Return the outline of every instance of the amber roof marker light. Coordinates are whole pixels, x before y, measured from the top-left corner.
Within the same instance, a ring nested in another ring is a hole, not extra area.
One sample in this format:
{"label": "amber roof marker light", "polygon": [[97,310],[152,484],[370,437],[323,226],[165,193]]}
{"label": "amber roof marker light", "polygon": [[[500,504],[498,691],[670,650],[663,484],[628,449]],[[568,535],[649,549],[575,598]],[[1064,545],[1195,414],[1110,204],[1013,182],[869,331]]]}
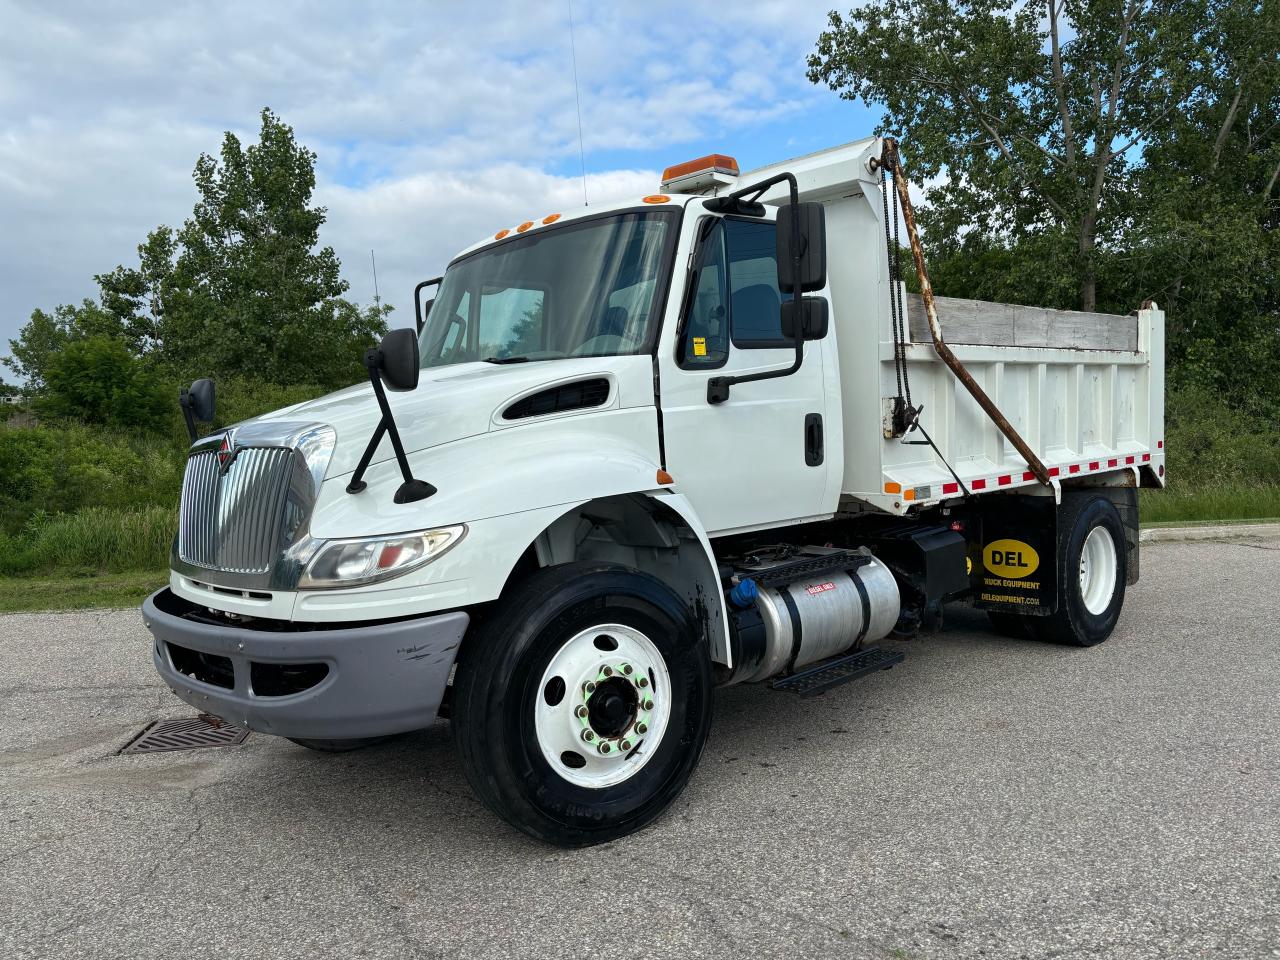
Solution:
{"label": "amber roof marker light", "polygon": [[739,175],[739,167],[736,159],[727,155],[714,153],[709,155],[667,167],[662,175],[662,189],[683,192],[701,189],[713,185],[727,185],[735,181]]}

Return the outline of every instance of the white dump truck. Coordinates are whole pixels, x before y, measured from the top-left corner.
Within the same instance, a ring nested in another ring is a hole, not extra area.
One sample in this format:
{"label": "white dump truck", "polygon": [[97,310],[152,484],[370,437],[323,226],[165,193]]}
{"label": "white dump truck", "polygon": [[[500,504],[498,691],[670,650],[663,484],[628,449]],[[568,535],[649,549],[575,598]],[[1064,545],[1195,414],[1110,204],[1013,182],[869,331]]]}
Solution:
{"label": "white dump truck", "polygon": [[651,822],[684,788],[708,737],[715,686],[754,682],[807,697],[894,665],[916,630],[936,628],[945,602],[962,601],[987,610],[996,629],[1087,647],[1108,639],[1138,568],[1138,488],[1163,486],[1163,313],[1151,303],[1122,317],[933,298],[914,242],[923,293],[909,296],[899,276],[898,201],[908,237],[917,240],[895,143],[873,137],[741,175],[731,157],[716,155],[668,169],[658,192],[619,203],[533,217],[466,248],[449,265],[413,329],[394,330],[364,357],[370,382],[198,437],[196,424],[213,420],[213,384],[200,380],[181,398],[192,434],[169,584],[143,604],[159,674],[181,699],[212,715],[319,750],[344,750],[449,718],[465,772],[482,802],[519,829],[558,845],[582,845],[617,837]]}

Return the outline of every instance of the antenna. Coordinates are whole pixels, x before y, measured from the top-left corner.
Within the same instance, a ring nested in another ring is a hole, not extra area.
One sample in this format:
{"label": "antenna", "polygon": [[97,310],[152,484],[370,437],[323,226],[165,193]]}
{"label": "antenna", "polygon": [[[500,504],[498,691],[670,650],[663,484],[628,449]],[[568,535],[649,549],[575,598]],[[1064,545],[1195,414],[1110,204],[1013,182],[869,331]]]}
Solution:
{"label": "antenna", "polygon": [[588,206],[587,191],[587,182],[585,166],[585,155],[583,143],[583,135],[581,106],[576,57],[576,45],[574,37],[574,31],[572,7],[572,0],[567,0],[574,84],[577,113],[579,147],[583,186],[584,206]]}
{"label": "antenna", "polygon": [[370,252],[373,277],[373,281],[375,289],[375,304],[380,305],[380,300],[376,269],[376,260],[374,256],[374,251],[372,247]]}

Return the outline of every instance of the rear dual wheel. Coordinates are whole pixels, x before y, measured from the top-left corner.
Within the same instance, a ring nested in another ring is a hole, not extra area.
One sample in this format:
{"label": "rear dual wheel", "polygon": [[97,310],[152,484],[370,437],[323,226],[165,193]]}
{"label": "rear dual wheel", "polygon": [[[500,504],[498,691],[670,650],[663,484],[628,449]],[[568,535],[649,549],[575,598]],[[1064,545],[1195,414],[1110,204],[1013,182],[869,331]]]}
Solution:
{"label": "rear dual wheel", "polygon": [[624,567],[594,563],[575,563],[541,570],[511,588],[459,653],[452,730],[465,773],[480,799],[513,827],[561,846],[581,846],[613,839],[639,829],[657,817],[683,789],[701,753],[710,724],[712,696],[709,653],[692,616],[682,599],[658,579]]}

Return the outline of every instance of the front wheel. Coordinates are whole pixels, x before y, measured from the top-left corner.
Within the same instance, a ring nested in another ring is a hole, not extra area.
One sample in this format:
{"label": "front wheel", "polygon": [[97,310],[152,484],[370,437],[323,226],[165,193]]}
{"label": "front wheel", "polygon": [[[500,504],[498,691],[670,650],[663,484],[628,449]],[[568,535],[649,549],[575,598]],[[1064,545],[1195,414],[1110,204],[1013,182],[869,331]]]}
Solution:
{"label": "front wheel", "polygon": [[1107,640],[1116,625],[1125,596],[1126,570],[1125,534],[1118,511],[1108,498],[1096,495],[1074,494],[1064,499],[1058,526],[1058,583],[1059,609],[1052,617],[1027,617],[1027,624],[1035,636],[1045,640],[1082,646],[1092,646]]}
{"label": "front wheel", "polygon": [[646,574],[613,565],[575,563],[541,570],[510,590],[479,630],[462,645],[455,681],[453,734],[468,780],[482,801],[512,825],[540,839],[563,846],[581,846],[613,839],[638,830],[659,815],[683,789],[701,753],[709,729],[712,699],[709,655],[691,611],[667,585]]}

